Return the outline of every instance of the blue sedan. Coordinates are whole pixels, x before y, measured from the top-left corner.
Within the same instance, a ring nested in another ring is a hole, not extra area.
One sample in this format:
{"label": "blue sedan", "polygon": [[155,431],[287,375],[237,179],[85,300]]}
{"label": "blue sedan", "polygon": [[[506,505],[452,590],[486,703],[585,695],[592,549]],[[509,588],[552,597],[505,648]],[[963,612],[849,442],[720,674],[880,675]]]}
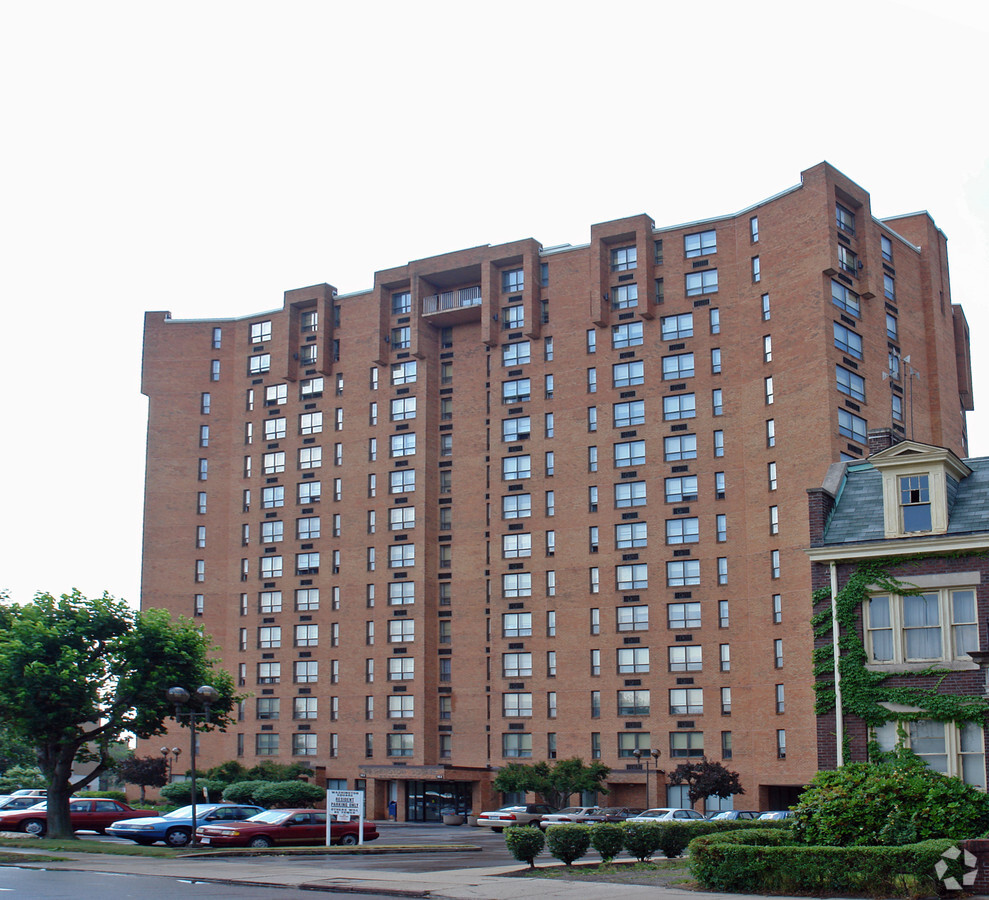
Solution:
{"label": "blue sedan", "polygon": [[[161,841],[173,847],[183,847],[191,841],[193,830],[191,805],[182,807],[159,817],[134,818],[115,822],[106,829],[106,833],[117,838],[128,839],[145,846]],[[225,803],[203,803],[196,806],[196,827],[228,821],[242,821],[266,810],[261,807],[252,805]]]}

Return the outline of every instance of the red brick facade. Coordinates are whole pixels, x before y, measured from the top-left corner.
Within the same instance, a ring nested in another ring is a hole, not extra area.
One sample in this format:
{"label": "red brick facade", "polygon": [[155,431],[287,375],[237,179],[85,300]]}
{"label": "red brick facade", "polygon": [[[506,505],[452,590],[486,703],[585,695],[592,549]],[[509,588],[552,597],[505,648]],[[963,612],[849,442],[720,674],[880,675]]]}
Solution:
{"label": "red brick facade", "polygon": [[[201,616],[247,699],[236,728],[200,740],[206,765],[237,757],[248,767],[265,758],[311,762],[319,776],[369,788],[373,816],[395,795],[401,816],[434,816],[430,800],[405,799],[455,782],[475,811],[492,803],[491,770],[514,760],[597,756],[611,768],[609,803],[646,804],[645,774],[628,754],[634,746],[659,748],[664,770],[701,751],[739,771],[749,806],[779,806],[817,770],[820,726],[813,713],[806,488],[839,456],[866,457],[865,424],[898,428],[964,453],[968,347],[963,317],[949,297],[943,235],[925,214],[882,223],[872,218],[867,193],[825,163],[803,172],[800,186],[737,214],[677,228],[657,228],[647,215],[594,225],[589,246],[544,249],[534,240],[458,251],[375,273],[373,289],[341,296],[328,284],[288,291],[283,308],[234,320],[174,320],[161,311],[146,316],[143,390],[150,400],[142,604]],[[925,360],[924,377],[913,385],[912,420],[891,421],[890,353]],[[836,365],[861,377],[868,403],[836,389]],[[319,590],[318,608],[296,609],[299,591]],[[651,803],[667,801],[662,774],[648,784]],[[853,312],[833,303],[834,284],[849,291]],[[322,487],[318,502],[298,492],[315,481]],[[835,325],[854,343],[836,348]]]}

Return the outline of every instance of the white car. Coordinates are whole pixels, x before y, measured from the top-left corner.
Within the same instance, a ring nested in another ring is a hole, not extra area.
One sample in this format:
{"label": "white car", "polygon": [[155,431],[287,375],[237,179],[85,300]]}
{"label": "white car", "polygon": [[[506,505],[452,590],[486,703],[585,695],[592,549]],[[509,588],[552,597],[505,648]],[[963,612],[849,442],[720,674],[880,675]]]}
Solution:
{"label": "white car", "polygon": [[550,825],[559,824],[584,824],[581,818],[596,813],[600,808],[593,806],[590,807],[568,807],[555,813],[543,815],[539,823],[539,827],[544,830]]}
{"label": "white car", "polygon": [[506,827],[533,823],[538,824],[543,815],[556,813],[558,810],[546,804],[532,804],[508,806],[495,811],[482,812],[477,818],[476,822],[478,826],[491,828],[494,832],[501,832]]}
{"label": "white car", "polygon": [[693,809],[673,808],[654,808],[645,811],[633,817],[629,817],[626,821],[631,823],[642,822],[671,821],[704,820],[704,816]]}

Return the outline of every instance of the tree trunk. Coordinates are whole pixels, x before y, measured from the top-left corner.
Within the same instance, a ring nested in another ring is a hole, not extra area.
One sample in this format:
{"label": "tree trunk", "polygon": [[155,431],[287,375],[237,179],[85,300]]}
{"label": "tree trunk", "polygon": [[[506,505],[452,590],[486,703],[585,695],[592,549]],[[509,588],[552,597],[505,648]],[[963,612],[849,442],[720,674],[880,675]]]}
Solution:
{"label": "tree trunk", "polygon": [[68,839],[74,838],[69,811],[69,801],[72,791],[70,784],[71,770],[76,748],[62,746],[51,749],[51,753],[48,759],[51,764],[47,798],[47,836],[51,838]]}

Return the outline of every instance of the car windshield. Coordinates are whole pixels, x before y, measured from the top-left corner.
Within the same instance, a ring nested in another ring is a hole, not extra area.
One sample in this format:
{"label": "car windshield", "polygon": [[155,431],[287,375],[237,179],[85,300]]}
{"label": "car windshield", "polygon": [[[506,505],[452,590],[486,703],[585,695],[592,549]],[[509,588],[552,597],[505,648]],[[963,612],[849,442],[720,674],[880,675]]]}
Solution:
{"label": "car windshield", "polygon": [[[192,814],[192,805],[187,805],[165,814],[163,818],[191,818]],[[213,807],[197,806],[196,811],[198,818],[210,811]]]}
{"label": "car windshield", "polygon": [[258,822],[271,824],[280,822],[280,821],[293,813],[288,813],[284,810],[271,810],[255,814],[245,821]]}
{"label": "car windshield", "polygon": [[576,807],[569,807],[559,811],[558,815],[574,814],[581,813],[584,808]]}
{"label": "car windshield", "polygon": [[26,808],[29,810],[46,810],[47,806],[47,801],[42,801],[32,805]]}

